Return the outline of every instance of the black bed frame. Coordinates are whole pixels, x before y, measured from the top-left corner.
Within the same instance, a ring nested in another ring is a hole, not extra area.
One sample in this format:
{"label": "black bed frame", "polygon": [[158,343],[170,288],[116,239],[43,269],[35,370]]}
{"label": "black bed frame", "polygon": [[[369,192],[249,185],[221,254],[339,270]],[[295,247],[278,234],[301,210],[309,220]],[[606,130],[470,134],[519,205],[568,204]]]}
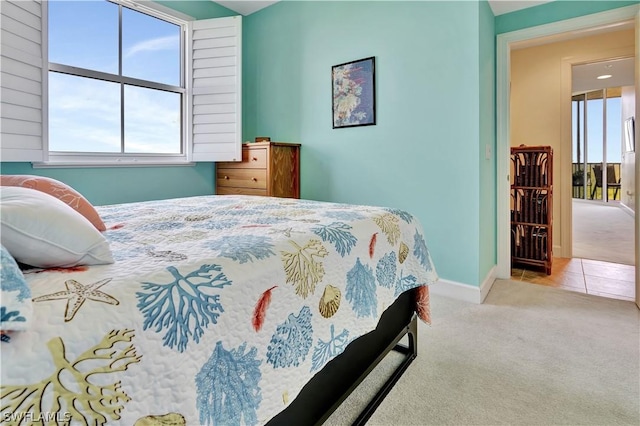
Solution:
{"label": "black bed frame", "polygon": [[[271,426],[290,425],[322,425],[389,352],[394,351],[402,353],[404,357],[401,363],[355,420],[353,425],[364,425],[417,355],[417,318],[415,312],[415,291],[406,291],[383,313],[375,330],[353,341],[345,351],[330,362],[308,382],[289,407],[270,420],[267,425]],[[408,345],[398,343],[405,335],[408,336]]]}

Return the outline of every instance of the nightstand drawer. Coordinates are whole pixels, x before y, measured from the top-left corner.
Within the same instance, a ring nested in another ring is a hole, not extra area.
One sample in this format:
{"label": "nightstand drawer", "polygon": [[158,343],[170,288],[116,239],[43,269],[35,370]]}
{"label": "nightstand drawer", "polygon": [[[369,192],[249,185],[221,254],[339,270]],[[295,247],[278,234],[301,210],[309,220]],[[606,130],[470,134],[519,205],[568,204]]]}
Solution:
{"label": "nightstand drawer", "polygon": [[266,169],[245,169],[223,168],[218,168],[216,172],[216,182],[218,187],[236,187],[260,189],[267,189],[267,176]]}
{"label": "nightstand drawer", "polygon": [[222,162],[218,163],[218,167],[227,168],[258,168],[267,169],[267,148],[251,148],[243,147],[242,152],[242,162]]}
{"label": "nightstand drawer", "polygon": [[247,143],[242,145],[242,161],[234,162],[217,162],[215,176],[215,194],[239,194],[299,198],[300,194],[300,144],[266,141],[264,142]]}
{"label": "nightstand drawer", "polygon": [[250,195],[267,196],[267,192],[266,189],[244,188],[233,187],[219,186],[217,190],[216,195]]}

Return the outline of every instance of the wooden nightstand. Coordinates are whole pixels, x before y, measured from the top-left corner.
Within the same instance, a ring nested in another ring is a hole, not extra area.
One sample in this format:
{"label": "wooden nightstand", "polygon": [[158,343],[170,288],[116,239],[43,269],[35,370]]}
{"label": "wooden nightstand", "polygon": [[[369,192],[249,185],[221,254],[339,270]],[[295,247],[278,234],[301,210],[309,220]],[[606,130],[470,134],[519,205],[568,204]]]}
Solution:
{"label": "wooden nightstand", "polygon": [[259,195],[292,198],[300,198],[300,144],[277,142],[256,142],[242,145],[242,162],[222,162],[216,163],[216,194],[222,195],[231,194]]}

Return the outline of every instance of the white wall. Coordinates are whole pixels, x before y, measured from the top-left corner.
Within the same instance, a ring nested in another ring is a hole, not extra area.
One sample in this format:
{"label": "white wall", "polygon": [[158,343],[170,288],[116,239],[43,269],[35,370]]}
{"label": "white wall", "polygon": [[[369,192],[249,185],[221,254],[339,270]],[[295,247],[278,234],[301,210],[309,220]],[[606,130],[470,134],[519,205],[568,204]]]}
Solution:
{"label": "white wall", "polygon": [[[621,167],[621,203],[627,207],[635,211],[635,203],[634,201],[636,196],[635,191],[635,162],[636,152],[623,152]],[[624,124],[626,119],[630,117],[636,117],[636,126],[638,126],[637,119],[635,112],[635,90],[634,86],[626,86],[622,88],[622,131],[625,132]]]}

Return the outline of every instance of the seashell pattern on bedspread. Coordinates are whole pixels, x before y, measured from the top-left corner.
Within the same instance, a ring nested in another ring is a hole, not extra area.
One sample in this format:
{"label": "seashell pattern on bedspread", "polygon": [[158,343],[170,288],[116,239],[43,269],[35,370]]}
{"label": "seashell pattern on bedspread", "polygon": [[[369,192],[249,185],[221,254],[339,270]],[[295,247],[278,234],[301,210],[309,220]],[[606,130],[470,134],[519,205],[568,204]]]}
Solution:
{"label": "seashell pattern on bedspread", "polygon": [[382,312],[404,291],[419,287],[416,310],[423,321],[429,322],[428,286],[438,279],[419,222],[408,213],[397,209],[267,197],[229,195],[192,197],[96,207],[107,228],[105,233],[116,263],[82,268],[30,269],[23,272],[32,294],[33,314],[30,329],[14,332],[9,340],[0,344],[2,415],[7,424],[48,422],[70,424],[200,424],[263,424],[285,408],[313,376],[357,338],[375,329]]}

